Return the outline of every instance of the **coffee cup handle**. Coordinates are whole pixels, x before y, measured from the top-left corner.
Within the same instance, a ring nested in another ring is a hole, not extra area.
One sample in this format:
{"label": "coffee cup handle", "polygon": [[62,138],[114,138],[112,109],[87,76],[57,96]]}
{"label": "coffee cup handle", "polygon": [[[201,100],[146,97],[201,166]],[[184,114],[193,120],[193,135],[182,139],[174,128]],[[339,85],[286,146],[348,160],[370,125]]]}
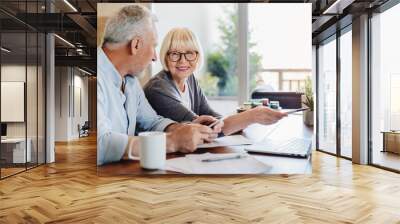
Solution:
{"label": "coffee cup handle", "polygon": [[128,159],[131,160],[140,160],[140,157],[136,156],[133,156],[132,149],[133,151],[132,147],[129,148]]}

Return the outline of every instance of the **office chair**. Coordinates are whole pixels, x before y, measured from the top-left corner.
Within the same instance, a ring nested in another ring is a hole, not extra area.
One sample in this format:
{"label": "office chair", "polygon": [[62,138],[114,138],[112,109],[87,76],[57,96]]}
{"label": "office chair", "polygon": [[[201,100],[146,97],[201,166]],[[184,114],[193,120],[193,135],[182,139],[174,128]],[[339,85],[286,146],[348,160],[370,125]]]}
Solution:
{"label": "office chair", "polygon": [[301,108],[302,106],[302,95],[305,93],[299,92],[273,92],[259,91],[255,90],[251,95],[251,98],[254,99],[268,98],[270,102],[273,101],[279,101],[280,106],[284,109],[294,109]]}
{"label": "office chair", "polygon": [[85,123],[80,127],[79,123],[78,126],[79,138],[82,137],[87,137],[89,135],[88,131],[89,133],[90,126],[89,121],[85,121]]}

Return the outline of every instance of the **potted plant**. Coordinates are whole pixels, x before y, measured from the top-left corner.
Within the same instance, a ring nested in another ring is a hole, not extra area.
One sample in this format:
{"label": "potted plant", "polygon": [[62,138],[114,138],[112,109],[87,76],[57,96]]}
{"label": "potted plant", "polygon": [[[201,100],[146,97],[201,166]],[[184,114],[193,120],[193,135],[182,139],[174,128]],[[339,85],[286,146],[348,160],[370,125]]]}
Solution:
{"label": "potted plant", "polygon": [[308,126],[313,126],[314,122],[314,103],[312,86],[312,82],[310,77],[307,77],[305,81],[304,91],[303,100],[302,104],[310,109],[303,112],[303,118],[304,124],[306,124]]}

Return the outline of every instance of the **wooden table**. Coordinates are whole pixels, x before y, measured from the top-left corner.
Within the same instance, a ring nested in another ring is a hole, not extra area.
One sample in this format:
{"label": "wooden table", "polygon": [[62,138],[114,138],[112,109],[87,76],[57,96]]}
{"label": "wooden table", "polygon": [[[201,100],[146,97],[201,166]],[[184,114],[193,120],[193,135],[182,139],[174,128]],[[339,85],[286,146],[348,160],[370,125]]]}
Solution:
{"label": "wooden table", "polygon": [[398,154],[400,154],[400,131],[384,131],[380,132],[383,134],[383,148],[382,152],[390,152]]}
{"label": "wooden table", "polygon": [[[243,131],[243,135],[257,142],[261,142],[267,138],[284,140],[295,137],[306,138],[312,138],[313,132],[312,128],[305,126],[302,120],[302,113],[291,115],[283,119],[278,123],[271,126],[267,126],[256,124],[250,126]],[[298,158],[294,158],[252,153],[257,159],[273,167],[265,174],[307,174],[312,172],[311,161],[311,155],[308,159]],[[153,171],[142,169],[140,166],[139,161],[125,160],[97,167],[97,172],[99,176],[132,175],[163,175],[167,174],[178,175],[184,175],[179,173],[162,170]],[[243,152],[243,146],[235,146],[233,147],[220,147],[205,149],[199,149],[194,153],[206,153],[204,152],[216,153]],[[168,154],[167,159],[179,157],[185,155],[180,153],[173,154]]]}

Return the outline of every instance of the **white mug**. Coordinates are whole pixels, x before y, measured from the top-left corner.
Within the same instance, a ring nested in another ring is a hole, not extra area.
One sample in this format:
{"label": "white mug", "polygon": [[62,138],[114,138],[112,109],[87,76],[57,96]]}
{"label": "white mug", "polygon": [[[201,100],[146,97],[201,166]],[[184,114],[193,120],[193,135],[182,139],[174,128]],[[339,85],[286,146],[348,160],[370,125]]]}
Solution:
{"label": "white mug", "polygon": [[140,143],[140,153],[139,151],[140,159],[140,167],[147,169],[164,169],[165,164],[166,160],[166,134],[163,132],[143,132],[139,133]]}

